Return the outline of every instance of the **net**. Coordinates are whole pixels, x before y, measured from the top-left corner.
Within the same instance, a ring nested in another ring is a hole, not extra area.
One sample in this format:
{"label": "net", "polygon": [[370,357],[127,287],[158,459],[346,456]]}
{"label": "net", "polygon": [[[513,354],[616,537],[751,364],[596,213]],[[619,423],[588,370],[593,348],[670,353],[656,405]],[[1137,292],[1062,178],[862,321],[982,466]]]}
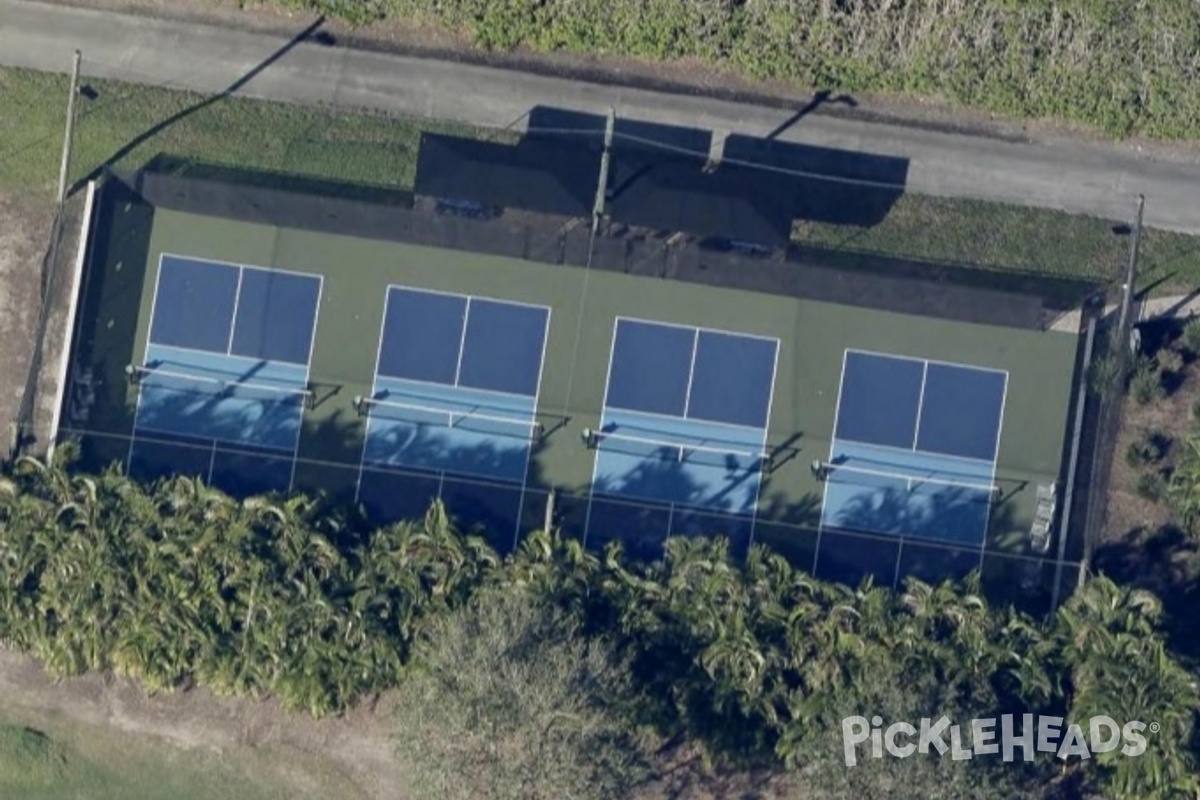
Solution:
{"label": "net", "polygon": [[929,472],[898,472],[817,461],[813,462],[812,470],[819,478],[828,482],[889,489],[895,489],[902,485],[905,491],[959,491],[986,495],[992,500],[1001,494],[1001,488],[993,483],[965,481],[938,476],[945,473]]}
{"label": "net", "polygon": [[712,442],[707,440],[686,442],[585,429],[582,434],[585,445],[591,449],[608,450],[654,459],[679,463],[691,463],[742,470],[769,470],[772,463],[772,456],[765,452],[731,446],[728,442]]}
{"label": "net", "polygon": [[544,423],[531,419],[490,414],[476,408],[454,411],[436,407],[398,401],[357,396],[352,401],[359,416],[377,416],[407,423],[465,430],[499,436],[521,438],[534,442],[544,435]]}
{"label": "net", "polygon": [[294,403],[310,410],[315,404],[315,392],[306,388],[236,380],[232,381],[215,377],[142,366],[128,365],[126,369],[126,374],[131,383],[182,392],[191,392],[225,398],[235,398],[267,403]]}

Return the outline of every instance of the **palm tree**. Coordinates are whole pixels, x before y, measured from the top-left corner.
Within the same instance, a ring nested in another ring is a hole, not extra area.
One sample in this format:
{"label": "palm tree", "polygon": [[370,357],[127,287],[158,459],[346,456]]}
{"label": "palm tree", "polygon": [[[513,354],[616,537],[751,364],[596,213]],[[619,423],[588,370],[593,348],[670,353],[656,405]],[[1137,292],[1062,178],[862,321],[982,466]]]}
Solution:
{"label": "palm tree", "polygon": [[1150,747],[1142,757],[1128,758],[1118,751],[1096,754],[1096,764],[1102,770],[1101,779],[1115,799],[1192,797],[1200,785],[1187,743],[1192,742],[1193,726],[1200,704],[1200,696],[1195,679],[1168,654],[1158,626],[1162,611],[1158,599],[1146,591],[1121,587],[1102,576],[1093,579],[1058,612],[1055,622],[1072,691],[1068,699],[1068,720],[1084,725],[1094,716],[1106,715],[1121,723],[1134,720],[1160,725],[1158,733],[1147,737]]}
{"label": "palm tree", "polygon": [[1182,454],[1172,472],[1168,487],[1168,499],[1175,510],[1180,522],[1188,530],[1194,533],[1200,518],[1200,435],[1192,435],[1185,440]]}

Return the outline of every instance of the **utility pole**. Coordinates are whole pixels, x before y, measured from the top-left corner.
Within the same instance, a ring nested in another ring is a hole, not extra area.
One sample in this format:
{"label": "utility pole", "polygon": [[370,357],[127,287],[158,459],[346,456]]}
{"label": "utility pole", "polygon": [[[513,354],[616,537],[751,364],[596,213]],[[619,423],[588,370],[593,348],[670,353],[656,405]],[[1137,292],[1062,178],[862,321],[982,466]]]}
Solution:
{"label": "utility pole", "polygon": [[[1135,223],[1131,236],[1131,241],[1118,327],[1118,335],[1124,340],[1117,343],[1123,354],[1129,354],[1131,345],[1129,338],[1133,301],[1136,291],[1136,282],[1140,243],[1142,231],[1145,200],[1145,196],[1139,193],[1137,211]],[[1127,355],[1122,355],[1123,364]]]}
{"label": "utility pole", "polygon": [[604,213],[608,189],[608,180],[610,169],[610,157],[615,125],[615,109],[610,107],[607,117],[603,148],[598,181],[593,210],[592,231],[594,235],[599,225],[600,220]]}
{"label": "utility pole", "polygon": [[62,151],[58,187],[57,202],[60,208],[65,203],[66,197],[72,150],[76,103],[81,66],[81,51],[77,49],[74,53],[72,74],[68,101],[66,123]]}

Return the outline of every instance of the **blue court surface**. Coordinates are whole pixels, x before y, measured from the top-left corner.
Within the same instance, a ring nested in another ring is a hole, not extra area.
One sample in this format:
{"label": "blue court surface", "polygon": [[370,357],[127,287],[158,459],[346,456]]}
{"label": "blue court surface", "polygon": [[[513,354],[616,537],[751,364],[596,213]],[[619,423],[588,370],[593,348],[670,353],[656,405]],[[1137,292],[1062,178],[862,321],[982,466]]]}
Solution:
{"label": "blue court surface", "polygon": [[682,533],[694,527],[712,527],[712,520],[702,519],[708,511],[752,519],[758,499],[779,340],[743,334],[619,317],[615,326],[601,427],[591,434],[589,444],[596,449],[592,499],[588,530],[621,529],[617,519],[607,520],[609,509],[616,518],[623,514],[621,497],[664,503],[662,526],[652,525],[655,529]]}
{"label": "blue court surface", "polygon": [[991,369],[854,350],[845,351],[834,438],[826,471],[821,526],[937,540],[979,547],[984,541],[995,493],[995,472],[1007,385],[1007,373]]}
{"label": "blue court surface", "polygon": [[[381,508],[395,505],[390,496],[407,491],[429,506],[424,496],[444,495],[445,475],[473,477],[500,482],[494,491],[513,496],[518,507],[533,444],[541,436],[536,410],[550,311],[545,307],[479,297],[392,286],[388,291],[371,397],[357,399],[360,412],[368,417],[358,495],[368,506]],[[511,527],[516,513],[506,516]]]}
{"label": "blue court surface", "polygon": [[129,365],[128,374],[139,386],[133,437],[129,457],[129,472],[144,478],[174,473],[195,474],[220,487],[239,492],[289,490],[303,413],[312,395],[308,388],[310,358],[322,283],[317,276],[163,255],[158,269],[149,337],[142,364]]}

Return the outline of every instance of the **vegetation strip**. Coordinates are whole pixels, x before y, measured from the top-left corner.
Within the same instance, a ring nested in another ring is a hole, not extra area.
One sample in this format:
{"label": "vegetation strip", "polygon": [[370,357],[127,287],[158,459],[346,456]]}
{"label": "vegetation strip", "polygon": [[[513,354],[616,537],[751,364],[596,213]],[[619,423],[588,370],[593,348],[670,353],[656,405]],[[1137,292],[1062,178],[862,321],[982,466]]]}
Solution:
{"label": "vegetation strip", "polygon": [[[507,608],[534,601],[562,612],[544,623],[527,620],[544,640],[610,648],[584,675],[568,671],[560,677],[591,688],[613,711],[595,723],[608,730],[619,717],[631,737],[641,728],[701,744],[713,756],[811,770],[836,752],[828,738],[846,716],[886,712],[893,719],[927,716],[931,708],[958,721],[1025,712],[1083,720],[1099,715],[1160,726],[1145,755],[1135,758],[1107,752],[1063,766],[1049,758],[1026,766],[1033,781],[1065,768],[1114,799],[1164,797],[1197,781],[1189,742],[1199,701],[1194,677],[1166,651],[1155,597],[1095,578],[1045,626],[1013,609],[989,608],[975,586],[909,584],[902,594],[866,585],[855,591],[814,580],[759,546],[743,566],[733,563],[725,541],[671,539],[663,561],[645,567],[628,564],[615,546],[598,558],[573,541],[536,533],[509,560],[502,560],[480,540],[460,535],[438,504],[421,520],[367,532],[352,512],[305,498],[233,500],[186,477],[144,487],[113,473],[87,477],[25,457],[0,486],[0,637],[35,656],[58,676],[110,669],[158,692],[197,682],[223,695],[277,694],[286,707],[322,716],[412,679],[414,668],[450,679],[445,664],[461,660],[442,636],[474,629],[449,620],[475,602]],[[482,703],[488,692],[450,682],[435,700],[440,707],[472,690]],[[620,692],[603,684],[622,663],[629,672]]]}
{"label": "vegetation strip", "polygon": [[1200,49],[1200,7],[1188,0],[1163,0],[1147,5],[1114,0],[1006,0],[929,2],[880,0],[851,3],[785,0],[459,0],[281,0],[284,6],[313,10],[357,25],[388,17],[414,19],[467,32],[478,47],[505,50],[525,46],[536,50],[612,54],[652,60],[697,59],[757,79],[783,79],[804,87],[830,88],[842,92],[887,92],[948,98],[960,104],[1024,118],[1053,118],[1080,123],[1120,136],[1133,134],[1182,139],[1200,135],[1200,82],[1196,81],[1194,56]]}

